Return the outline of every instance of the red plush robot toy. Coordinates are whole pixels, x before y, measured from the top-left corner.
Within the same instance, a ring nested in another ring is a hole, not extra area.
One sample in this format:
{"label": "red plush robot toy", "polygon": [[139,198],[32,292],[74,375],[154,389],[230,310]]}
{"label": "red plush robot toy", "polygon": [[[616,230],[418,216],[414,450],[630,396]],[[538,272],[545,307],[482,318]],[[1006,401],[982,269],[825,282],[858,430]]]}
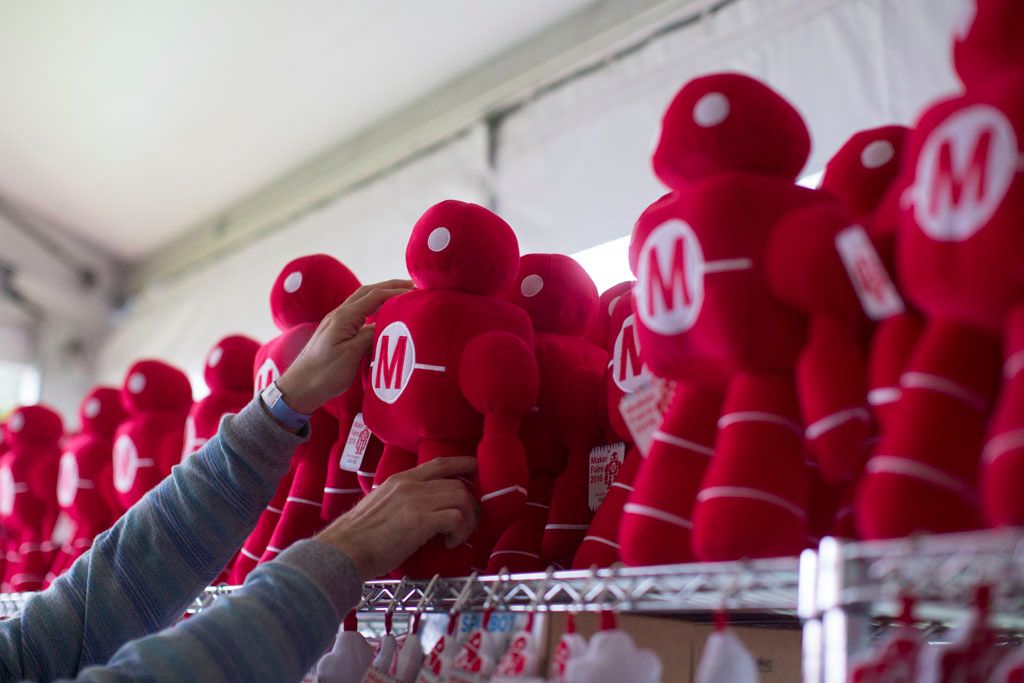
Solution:
{"label": "red plush robot toy", "polygon": [[[897,183],[909,128],[892,125],[865,130],[854,134],[827,163],[820,188],[841,201],[853,218],[865,228],[887,272],[895,272],[894,256],[898,218],[898,200],[903,188]],[[880,431],[891,423],[892,410],[899,395],[899,379],[924,323],[921,317],[912,307],[882,320],[868,333],[867,398]],[[854,494],[860,473],[855,473],[853,479],[836,483],[827,481],[815,470],[811,477],[811,501],[809,507],[812,538],[828,534],[844,537],[856,537],[853,509]]]}
{"label": "red plush robot toy", "polygon": [[75,525],[74,533],[59,551],[51,569],[52,576],[58,576],[92,545],[95,536],[110,527],[120,514],[120,508],[113,485],[112,458],[114,435],[126,415],[121,404],[120,390],[112,387],[99,386],[90,391],[84,398],[79,408],[80,431],[69,439],[59,462],[59,471],[56,484],[56,498],[61,509]]}
{"label": "red plush robot toy", "polygon": [[[1024,235],[1020,229],[1024,208],[1024,176],[1021,163],[1024,134],[1024,69],[1020,66],[1024,39],[1024,5],[1010,0],[977,0],[973,21],[957,41],[954,56],[967,91],[934,105],[922,115],[907,145],[896,255],[900,279],[908,297],[926,316],[926,326],[899,381],[901,392],[892,422],[870,461],[856,501],[859,531],[867,538],[897,537],[920,531],[949,532],[979,527],[985,514],[990,524],[1024,524],[1024,507],[1019,490],[1024,474],[1024,321],[1022,261]],[[979,456],[981,465],[983,502],[977,494]]]}
{"label": "red plush robot toy", "polygon": [[606,567],[620,561],[619,529],[625,505],[634,488],[634,482],[643,457],[634,445],[620,408],[622,400],[650,380],[650,375],[640,358],[640,348],[632,306],[631,290],[635,283],[629,282],[624,293],[609,303],[612,307],[609,329],[608,348],[611,358],[605,378],[607,402],[606,407],[612,435],[624,442],[625,450],[623,462],[598,509],[583,541],[573,560],[573,567],[582,569],[594,566]]}
{"label": "red plush robot toy", "polygon": [[[642,350],[655,373],[681,380],[655,444],[663,441],[692,457],[709,455],[712,434],[705,430],[715,405],[706,388],[726,388],[713,454],[695,500],[692,518],[666,516],[654,505],[647,517],[684,532],[692,522],[694,552],[700,560],[718,560],[796,554],[807,544],[805,436],[827,479],[851,478],[863,466],[871,423],[864,403],[863,362],[855,335],[862,305],[873,316],[889,315],[901,304],[867,236],[828,195],[793,184],[809,153],[809,137],[800,116],[785,100],[758,81],[736,74],[719,74],[694,80],[680,91],[666,113],[654,163],[656,174],[676,191],[672,199],[650,211],[638,227],[636,305]],[[887,283],[877,292],[863,286],[866,275]],[[686,397],[699,384],[699,399]],[[692,487],[692,474],[684,472],[686,485]],[[655,366],[654,358],[671,366]]]}
{"label": "red plush robot toy", "polygon": [[540,373],[540,392],[536,409],[525,418],[522,430],[530,476],[528,503],[518,519],[503,533],[490,557],[488,571],[498,571],[505,567],[512,571],[539,570],[550,564],[567,568],[593,517],[588,503],[589,451],[603,439],[602,392],[607,353],[586,338],[597,312],[598,296],[595,285],[580,265],[568,256],[557,254],[528,254],[521,257],[518,278],[505,293],[505,298],[525,310],[532,321],[536,337],[536,358]]}
{"label": "red plush robot toy", "polygon": [[[386,444],[377,471],[377,484],[396,473],[433,458],[476,454],[479,463],[477,483],[485,530],[499,530],[515,519],[526,502],[528,478],[526,458],[519,434],[521,418],[535,405],[539,378],[533,350],[534,337],[529,318],[522,309],[496,296],[513,283],[519,266],[518,244],[512,229],[501,218],[479,205],[450,200],[432,206],[415,224],[406,251],[407,268],[418,289],[385,302],[376,319],[373,362],[366,383],[363,408],[366,425]],[[474,550],[467,546],[446,550],[442,539],[434,539],[403,566],[410,576],[465,574],[473,562]]]}
{"label": "red plush robot toy", "polygon": [[227,414],[237,413],[253,399],[253,370],[255,357],[260,345],[257,341],[243,335],[231,335],[220,340],[207,355],[204,370],[204,380],[211,393],[194,404],[186,421],[186,433],[182,459],[200,449],[218,430],[221,418]]}
{"label": "red plush robot toy", "polygon": [[[339,427],[335,418],[323,408],[312,415],[310,440],[295,450],[289,473],[281,480],[277,491],[244,544],[231,570],[232,582],[241,583],[258,562],[270,560],[294,542],[310,536],[323,526],[321,509],[331,447],[338,437]],[[273,320],[282,334],[260,347],[255,359],[255,389],[257,393],[276,381],[298,356],[323,318],[340,305],[360,286],[353,273],[335,258],[321,253],[294,259],[282,269],[271,290],[270,304]],[[351,488],[359,488],[353,475]]]}
{"label": "red plush robot toy", "polygon": [[0,518],[8,535],[8,548],[14,550],[9,555],[3,584],[11,591],[33,591],[41,588],[53,558],[50,540],[60,508],[56,499],[56,484],[63,425],[60,415],[44,405],[18,407],[9,417],[6,427],[6,436],[11,448],[0,463]]}
{"label": "red plush robot toy", "polygon": [[185,421],[192,406],[192,392],[187,376],[176,368],[157,360],[141,360],[130,366],[121,390],[121,401],[128,418],[121,423],[116,433],[113,450],[113,482],[122,511],[127,510],[170,473],[172,467],[180,461],[184,440]]}

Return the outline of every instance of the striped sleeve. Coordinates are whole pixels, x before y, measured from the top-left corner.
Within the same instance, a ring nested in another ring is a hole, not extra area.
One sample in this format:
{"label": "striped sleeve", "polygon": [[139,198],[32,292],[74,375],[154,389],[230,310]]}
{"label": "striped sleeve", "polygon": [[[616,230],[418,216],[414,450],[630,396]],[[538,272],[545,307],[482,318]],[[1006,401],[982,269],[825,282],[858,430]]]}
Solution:
{"label": "striped sleeve", "polygon": [[293,544],[274,561],[260,566],[252,572],[241,590],[230,596],[217,599],[212,608],[172,628],[129,644],[116,653],[107,666],[85,669],[75,681],[93,683],[110,683],[117,681],[175,682],[189,680],[217,683],[237,681],[300,681],[329,646],[343,615],[355,606],[361,594],[361,579],[352,561],[337,549],[312,539]]}
{"label": "striped sleeve", "polygon": [[297,436],[279,428],[255,399],[238,414],[224,418],[217,435],[172,471],[170,475],[134,506],[109,530],[98,536],[91,550],[81,558],[47,590],[29,598],[20,617],[0,623],[0,681],[49,680],[75,677],[83,668],[105,663],[125,644],[176,623],[188,605],[218,573],[250,531],[288,466],[292,451],[309,436]]}

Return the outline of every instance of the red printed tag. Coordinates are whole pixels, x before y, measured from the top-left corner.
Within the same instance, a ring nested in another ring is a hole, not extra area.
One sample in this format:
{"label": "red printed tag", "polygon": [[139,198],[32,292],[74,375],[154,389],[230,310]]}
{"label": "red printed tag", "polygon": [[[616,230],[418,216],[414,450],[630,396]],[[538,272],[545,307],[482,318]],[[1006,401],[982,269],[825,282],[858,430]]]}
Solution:
{"label": "red printed tag", "polygon": [[589,478],[588,501],[589,507],[592,512],[596,511],[606,496],[609,488],[616,479],[625,456],[625,444],[620,442],[592,448],[589,458]]}
{"label": "red printed tag", "polygon": [[358,413],[354,418],[343,451],[339,466],[343,470],[351,472],[358,472],[372,435],[371,431],[365,425],[362,413]]}
{"label": "red printed tag", "polygon": [[664,413],[667,411],[668,403],[674,391],[675,383],[653,376],[649,380],[640,385],[634,393],[626,395],[620,400],[620,412],[640,453],[645,454],[649,451],[653,433],[660,427]]}
{"label": "red printed tag", "polygon": [[851,282],[859,298],[865,313],[873,320],[880,320],[903,313],[905,309],[904,304],[881,260],[863,228],[859,224],[845,228],[836,235],[835,244]]}

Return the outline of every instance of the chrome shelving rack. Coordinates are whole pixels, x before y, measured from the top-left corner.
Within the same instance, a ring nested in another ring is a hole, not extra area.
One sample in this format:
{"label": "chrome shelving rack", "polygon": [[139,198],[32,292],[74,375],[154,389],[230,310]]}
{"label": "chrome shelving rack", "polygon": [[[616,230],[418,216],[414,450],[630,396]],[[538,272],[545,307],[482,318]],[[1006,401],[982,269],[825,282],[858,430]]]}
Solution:
{"label": "chrome shelving rack", "polygon": [[[637,568],[623,568],[508,575],[494,575],[444,579],[437,577],[429,581],[392,580],[367,582],[357,611],[368,617],[390,611],[395,614],[448,612],[456,606],[463,611],[480,611],[487,606],[513,612],[537,609],[548,612],[614,609],[618,611],[654,613],[708,612],[725,607],[731,611],[764,612],[795,615],[799,580],[798,562],[795,557],[744,562],[704,563]],[[189,608],[189,613],[197,613],[209,607],[218,599],[235,591],[238,587],[219,586],[206,589]],[[10,617],[20,612],[30,593],[0,595],[0,617]]]}
{"label": "chrome shelving rack", "polygon": [[990,586],[992,596],[991,615],[995,626],[1017,631],[1024,630],[1024,529],[996,530],[871,542],[844,542],[831,538],[824,539],[814,560],[817,565],[812,587],[807,585],[811,577],[805,577],[801,615],[804,619],[805,680],[809,683],[847,683],[850,658],[867,644],[873,620],[898,615],[900,598],[909,597],[915,599],[915,616],[922,622],[957,623],[965,617],[979,586]]}
{"label": "chrome shelving rack", "polygon": [[[992,587],[992,616],[997,625],[1024,633],[1024,529],[988,531],[877,542],[846,542],[826,537],[816,551],[808,550],[799,558],[541,573],[411,581],[376,581],[366,583],[359,609],[361,626],[378,633],[388,612],[399,624],[416,613],[480,612],[488,607],[512,613],[537,609],[544,612],[615,610],[621,612],[701,615],[725,608],[733,615],[786,620],[799,616],[803,623],[804,683],[846,683],[850,658],[867,644],[874,623],[897,614],[900,598],[914,597],[916,614],[922,622],[956,623],[964,617],[979,585]],[[188,611],[198,613],[237,588],[221,586],[207,588]],[[0,618],[19,614],[30,594],[0,594]]]}

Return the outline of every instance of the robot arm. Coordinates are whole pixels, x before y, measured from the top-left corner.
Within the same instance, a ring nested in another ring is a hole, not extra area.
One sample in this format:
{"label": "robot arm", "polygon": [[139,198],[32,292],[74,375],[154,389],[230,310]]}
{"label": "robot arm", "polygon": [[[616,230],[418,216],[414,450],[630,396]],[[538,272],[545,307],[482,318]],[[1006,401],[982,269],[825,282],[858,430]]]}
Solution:
{"label": "robot arm", "polygon": [[903,312],[903,303],[862,226],[853,224],[839,204],[823,203],[791,213],[778,224],[769,248],[766,268],[769,283],[777,297],[808,315],[809,339],[797,362],[796,381],[808,442],[827,480],[835,482],[857,476],[866,458],[872,427],[866,400],[866,368],[860,336],[865,326],[864,314],[876,321]]}
{"label": "robot arm", "polygon": [[539,373],[533,351],[521,338],[505,332],[488,332],[471,340],[462,354],[459,371],[460,388],[471,405],[484,416],[483,435],[477,450],[479,491],[484,519],[488,525],[507,525],[526,503],[528,472],[525,453],[519,434],[521,418],[535,406],[539,390]]}

